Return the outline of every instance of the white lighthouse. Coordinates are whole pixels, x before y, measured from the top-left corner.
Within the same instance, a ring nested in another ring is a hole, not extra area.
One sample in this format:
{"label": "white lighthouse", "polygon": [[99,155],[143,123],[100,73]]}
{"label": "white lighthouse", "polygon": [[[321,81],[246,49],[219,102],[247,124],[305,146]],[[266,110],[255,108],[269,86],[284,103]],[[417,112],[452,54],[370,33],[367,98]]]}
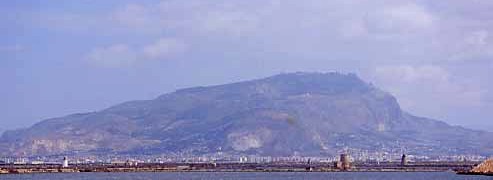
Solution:
{"label": "white lighthouse", "polygon": [[69,166],[68,159],[69,158],[65,157],[64,156],[62,166],[63,168],[67,168]]}

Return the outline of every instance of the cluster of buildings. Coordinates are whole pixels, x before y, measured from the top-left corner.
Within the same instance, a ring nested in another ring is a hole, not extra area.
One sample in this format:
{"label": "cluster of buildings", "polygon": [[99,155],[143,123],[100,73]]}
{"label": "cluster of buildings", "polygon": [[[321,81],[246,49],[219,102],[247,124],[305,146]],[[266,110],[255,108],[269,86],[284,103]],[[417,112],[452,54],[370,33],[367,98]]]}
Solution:
{"label": "cluster of buildings", "polygon": [[264,156],[252,155],[230,155],[194,156],[189,156],[185,157],[161,155],[155,156],[122,156],[118,155],[98,156],[74,156],[69,158],[53,156],[54,157],[6,157],[0,158],[0,164],[30,164],[34,165],[47,164],[60,164],[63,166],[68,166],[68,164],[124,164],[135,165],[141,163],[212,163],[298,163],[340,163],[335,165],[343,169],[348,167],[351,162],[367,162],[371,163],[390,162],[396,163],[400,162],[404,165],[408,162],[459,162],[470,161],[477,162],[486,160],[488,157],[476,155],[462,155],[442,156],[432,157],[412,155],[381,153],[377,155],[363,154],[340,153],[338,156],[322,157],[291,156],[283,157]]}

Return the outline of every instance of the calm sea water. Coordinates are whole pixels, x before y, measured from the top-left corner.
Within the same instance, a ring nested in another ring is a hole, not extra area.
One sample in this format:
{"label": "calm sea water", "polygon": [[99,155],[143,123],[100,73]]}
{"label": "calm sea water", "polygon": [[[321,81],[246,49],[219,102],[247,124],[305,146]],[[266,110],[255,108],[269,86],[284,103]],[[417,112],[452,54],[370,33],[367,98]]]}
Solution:
{"label": "calm sea water", "polygon": [[371,173],[362,172],[356,173],[319,173],[315,172],[309,173],[241,173],[234,172],[226,173],[215,173],[188,172],[186,173],[78,173],[56,174],[35,174],[13,175],[0,175],[0,180],[18,180],[25,179],[48,180],[146,180],[150,179],[175,180],[264,180],[303,180],[307,179],[314,180],[482,180],[493,179],[493,177],[481,176],[465,176],[457,175],[451,172],[446,172],[414,173],[409,172],[403,173],[379,173],[375,172]]}

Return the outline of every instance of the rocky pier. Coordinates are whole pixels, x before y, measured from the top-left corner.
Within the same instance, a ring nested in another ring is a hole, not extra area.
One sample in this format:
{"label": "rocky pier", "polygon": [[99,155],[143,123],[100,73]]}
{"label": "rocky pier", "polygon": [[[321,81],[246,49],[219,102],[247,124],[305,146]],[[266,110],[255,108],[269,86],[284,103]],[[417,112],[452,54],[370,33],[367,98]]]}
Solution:
{"label": "rocky pier", "polygon": [[355,162],[347,166],[339,166],[332,163],[162,163],[122,164],[72,164],[66,168],[61,165],[6,165],[0,166],[0,173],[11,174],[40,173],[72,173],[95,172],[308,172],[339,172],[343,171],[352,172],[427,172],[448,171],[452,170],[459,171],[469,171],[477,163],[449,162],[431,162],[409,163],[403,166],[398,162],[379,163],[379,164],[360,162]]}
{"label": "rocky pier", "polygon": [[458,174],[469,175],[482,175],[493,176],[493,159],[489,159],[475,167],[469,171],[459,171]]}

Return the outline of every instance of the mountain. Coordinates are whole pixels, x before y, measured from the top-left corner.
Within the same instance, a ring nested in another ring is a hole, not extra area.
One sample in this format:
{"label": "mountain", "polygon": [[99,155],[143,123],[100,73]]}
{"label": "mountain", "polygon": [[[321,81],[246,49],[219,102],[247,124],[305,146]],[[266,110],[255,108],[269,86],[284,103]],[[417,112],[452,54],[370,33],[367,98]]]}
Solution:
{"label": "mountain", "polygon": [[440,121],[414,116],[402,110],[393,96],[363,81],[354,74],[326,73],[288,73],[261,79],[217,86],[189,88],[166,94],[152,100],[130,101],[96,112],[75,114],[59,118],[45,120],[29,128],[5,132],[0,139],[0,155],[49,155],[72,154],[149,154],[194,155],[213,154],[219,152],[227,154],[251,154],[281,156],[290,155],[333,155],[344,148],[348,148],[371,152],[379,151],[383,149],[404,149],[411,154],[441,155],[462,154],[474,154],[485,155],[493,153],[493,133],[472,130],[450,125]]}

